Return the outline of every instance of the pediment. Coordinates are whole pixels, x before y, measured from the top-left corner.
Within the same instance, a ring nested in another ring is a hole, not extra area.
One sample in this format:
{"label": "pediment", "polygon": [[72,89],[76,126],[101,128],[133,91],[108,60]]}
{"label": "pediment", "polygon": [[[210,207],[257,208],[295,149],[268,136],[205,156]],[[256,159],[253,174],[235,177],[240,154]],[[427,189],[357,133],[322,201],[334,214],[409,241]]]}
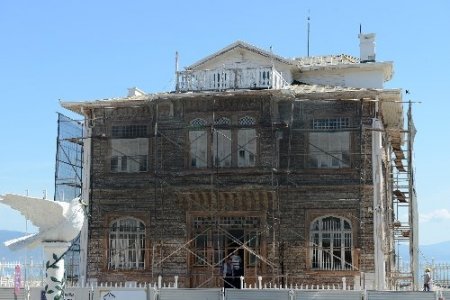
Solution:
{"label": "pediment", "polygon": [[246,67],[269,66],[275,65],[276,67],[280,65],[289,66],[294,64],[291,60],[283,58],[272,53],[241,41],[238,41],[212,54],[187,67],[186,70],[208,70],[222,68],[242,68]]}

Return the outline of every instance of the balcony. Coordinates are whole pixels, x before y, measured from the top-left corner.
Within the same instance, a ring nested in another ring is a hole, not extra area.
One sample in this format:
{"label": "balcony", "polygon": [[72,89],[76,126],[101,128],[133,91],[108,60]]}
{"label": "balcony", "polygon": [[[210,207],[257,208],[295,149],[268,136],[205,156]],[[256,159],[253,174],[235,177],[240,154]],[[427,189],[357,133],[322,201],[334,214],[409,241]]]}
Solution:
{"label": "balcony", "polygon": [[281,74],[272,67],[261,67],[257,68],[247,68],[243,69],[235,68],[225,68],[209,70],[190,70],[177,72],[176,90],[177,92],[200,91],[217,91],[243,89],[280,89],[287,85],[287,83]]}

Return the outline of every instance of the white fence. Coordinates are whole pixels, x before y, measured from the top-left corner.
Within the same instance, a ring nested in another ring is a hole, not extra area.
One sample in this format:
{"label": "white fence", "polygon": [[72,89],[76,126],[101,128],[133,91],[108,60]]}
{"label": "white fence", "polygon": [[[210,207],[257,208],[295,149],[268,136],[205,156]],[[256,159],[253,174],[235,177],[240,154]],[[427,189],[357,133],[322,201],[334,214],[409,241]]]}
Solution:
{"label": "white fence", "polygon": [[[132,282],[118,284],[107,284],[85,287],[67,287],[65,290],[65,300],[118,300],[275,300],[308,300],[319,299],[324,300],[328,299],[339,300],[416,300],[450,300],[450,291],[445,291],[441,290],[429,292],[395,291],[351,290],[346,290],[329,287],[317,286],[303,286],[291,287],[281,286],[277,287],[232,289],[212,288],[177,288],[176,283],[168,284],[164,287],[161,282],[152,284],[143,284],[139,285]],[[0,299],[27,299],[36,300],[43,299],[43,287],[22,288],[17,296],[14,296],[14,288],[0,288]]]}
{"label": "white fence", "polygon": [[15,268],[19,265],[20,269],[21,287],[24,287],[24,283],[27,282],[27,286],[38,287],[42,286],[44,281],[45,276],[44,269],[45,271],[44,264],[41,262],[37,263],[32,261],[30,261],[25,264],[19,261],[12,261],[8,262],[2,261],[0,264],[0,287],[14,287]]}
{"label": "white fence", "polygon": [[[330,299],[337,300],[441,300],[450,299],[450,291],[421,292],[403,291],[376,291],[322,290],[268,289],[202,289],[162,288],[160,289],[149,286],[136,288],[116,287],[99,287],[95,288],[89,287],[74,287],[65,289],[65,300],[106,300],[110,299],[119,300],[276,300],[315,300],[317,299],[324,300]],[[36,300],[43,299],[43,292],[42,288],[31,288],[28,290],[21,290],[18,297],[14,297],[14,288],[0,288],[0,299],[27,299]]]}

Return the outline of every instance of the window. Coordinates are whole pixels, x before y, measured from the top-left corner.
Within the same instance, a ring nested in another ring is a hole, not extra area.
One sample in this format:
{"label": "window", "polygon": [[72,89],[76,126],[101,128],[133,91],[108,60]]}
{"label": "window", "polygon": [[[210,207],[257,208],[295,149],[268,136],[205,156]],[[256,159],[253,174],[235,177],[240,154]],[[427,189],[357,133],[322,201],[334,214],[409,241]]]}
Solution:
{"label": "window", "polygon": [[350,119],[346,117],[341,117],[339,118],[334,118],[318,119],[314,119],[313,122],[313,129],[336,129],[349,128],[350,126]]}
{"label": "window", "polygon": [[111,142],[112,153],[111,154],[111,172],[126,172],[130,173],[137,172],[142,172],[147,171],[148,166],[147,165],[148,149],[149,147],[147,138],[137,138],[133,139],[112,139]]}
{"label": "window", "polygon": [[254,118],[246,116],[239,120],[239,128],[232,128],[231,120],[226,117],[220,117],[214,120],[213,126],[207,126],[207,122],[203,119],[197,118],[190,122],[189,139],[190,155],[189,159],[191,168],[224,167],[253,167],[256,165],[257,145],[257,135],[255,127],[256,123]]}
{"label": "window", "polygon": [[255,266],[257,263],[257,256],[259,252],[259,236],[258,232],[255,231],[247,233],[246,239],[247,243],[247,250],[249,250],[245,252],[246,256],[246,261],[248,266]]}
{"label": "window", "polygon": [[145,227],[142,221],[132,218],[124,218],[113,222],[110,227],[109,232],[109,269],[120,269],[124,270],[137,269],[144,269],[145,265],[144,263],[145,249]]}
{"label": "window", "polygon": [[237,155],[238,159],[237,163],[238,167],[251,167],[255,166],[256,160],[257,143],[257,139],[256,130],[252,128],[244,128],[246,127],[250,127],[255,125],[256,123],[254,118],[246,116],[239,120],[239,127],[245,127],[238,130],[238,151]]}
{"label": "window", "polygon": [[270,75],[270,71],[259,71],[259,80],[260,86],[270,86],[271,84]]}
{"label": "window", "polygon": [[206,234],[200,234],[195,237],[195,246],[194,244],[195,250],[195,265],[206,265],[208,262],[207,251],[208,253],[208,247],[207,243],[208,239]]}
{"label": "window", "polygon": [[190,158],[191,166],[195,168],[202,168],[207,167],[207,148],[208,150],[207,136],[206,121],[198,118],[191,121],[191,130],[189,131],[190,153]]}
{"label": "window", "polygon": [[337,131],[340,129],[350,128],[350,123],[349,118],[329,118],[327,119],[317,119],[313,120],[313,129],[318,130],[317,132],[311,132],[309,135],[309,166],[313,168],[340,168],[349,167],[350,163],[350,131]]}
{"label": "window", "polygon": [[215,127],[213,133],[213,156],[214,166],[225,167],[231,167],[231,146],[232,142],[231,135],[231,130],[225,128],[229,128],[231,124],[231,120],[222,116],[221,118],[216,119],[214,123]]}
{"label": "window", "polygon": [[147,137],[147,126],[145,125],[122,125],[118,126],[112,126],[112,137],[115,138],[132,138]]}
{"label": "window", "polygon": [[135,124],[131,125],[124,125],[112,126],[111,133],[112,138],[111,143],[111,172],[126,172],[130,173],[147,171],[147,162],[149,143],[148,145],[147,126],[145,125],[138,125]]}
{"label": "window", "polygon": [[311,266],[314,269],[329,270],[343,270],[352,269],[352,229],[349,221],[343,218],[327,216],[315,220],[312,224],[310,230],[310,244]]}
{"label": "window", "polygon": [[171,103],[159,103],[157,107],[158,110],[158,114],[159,118],[168,118],[173,117],[173,104]]}

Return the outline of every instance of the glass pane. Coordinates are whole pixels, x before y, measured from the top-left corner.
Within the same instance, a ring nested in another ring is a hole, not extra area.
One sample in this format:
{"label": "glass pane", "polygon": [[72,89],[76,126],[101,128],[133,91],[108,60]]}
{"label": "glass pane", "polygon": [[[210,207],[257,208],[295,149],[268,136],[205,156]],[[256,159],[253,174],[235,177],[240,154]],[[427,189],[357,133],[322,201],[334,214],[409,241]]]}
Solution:
{"label": "glass pane", "polygon": [[344,229],[351,229],[351,226],[349,222],[345,220],[344,221]]}
{"label": "glass pane", "polygon": [[256,130],[252,129],[240,129],[238,132],[238,167],[250,167],[255,165],[255,160],[257,145]]}
{"label": "glass pane", "polygon": [[197,235],[195,239],[195,261],[197,265],[205,265],[207,260],[207,255],[206,257],[207,251],[207,236],[205,235]]}
{"label": "glass pane", "polygon": [[323,249],[330,248],[331,244],[330,238],[330,234],[326,233],[325,232],[322,236],[322,247]]}
{"label": "glass pane", "polygon": [[218,130],[218,128],[213,136],[213,150],[214,162],[215,166],[226,167],[231,167],[231,130]]}
{"label": "glass pane", "polygon": [[207,135],[205,130],[198,130],[189,132],[190,148],[191,162],[191,166],[199,168],[207,166]]}
{"label": "glass pane", "polygon": [[111,158],[111,171],[114,172],[118,172],[119,168],[118,169],[118,164],[119,160],[117,156]]}
{"label": "glass pane", "polygon": [[345,269],[352,269],[352,259],[351,250],[346,250],[345,253]]}
{"label": "glass pane", "polygon": [[259,238],[257,233],[256,232],[252,232],[247,235],[247,244],[251,251],[255,252],[253,253],[249,251],[248,252],[248,265],[254,266],[257,262],[257,258],[255,254],[259,252]]}
{"label": "glass pane", "polygon": [[333,251],[333,269],[338,269],[336,270],[342,269],[342,266],[341,253],[340,249],[334,250]]}
{"label": "glass pane", "polygon": [[[313,132],[309,134],[309,159],[310,167],[329,168],[334,168],[349,167],[350,132]],[[343,159],[345,155],[346,160]]]}
{"label": "glass pane", "polygon": [[332,263],[332,257],[330,252],[328,251],[322,251],[322,268],[327,270],[331,269]]}
{"label": "glass pane", "polygon": [[333,247],[337,248],[336,247],[340,248],[341,246],[341,234],[339,233],[335,233],[334,236],[333,243]]}

